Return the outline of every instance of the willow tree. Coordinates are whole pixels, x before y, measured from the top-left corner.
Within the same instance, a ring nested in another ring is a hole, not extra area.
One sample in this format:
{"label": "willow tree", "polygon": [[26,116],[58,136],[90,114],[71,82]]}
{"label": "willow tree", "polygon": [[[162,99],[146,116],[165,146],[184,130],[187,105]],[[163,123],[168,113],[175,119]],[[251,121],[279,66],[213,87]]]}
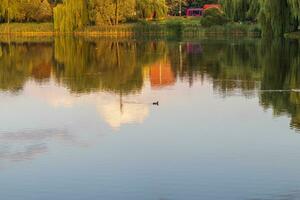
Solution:
{"label": "willow tree", "polygon": [[77,1],[71,0],[65,0],[63,4],[61,4],[57,5],[54,9],[54,27],[56,31],[67,32],[71,32],[75,30],[84,28],[88,23],[89,22],[88,17],[88,13],[87,4],[86,0],[75,0]]}
{"label": "willow tree", "polygon": [[259,21],[262,27],[262,30],[264,35],[275,36],[282,36],[284,33],[289,32],[295,30],[295,19],[292,14],[292,10],[290,6],[287,1],[291,1],[289,0],[260,0],[260,3],[261,7],[259,17]]}
{"label": "willow tree", "polygon": [[138,16],[145,19],[162,18],[166,16],[168,11],[165,0],[137,0],[137,10]]}
{"label": "willow tree", "polygon": [[248,4],[247,17],[248,19],[252,19],[257,20],[258,15],[260,10],[260,4],[258,0],[248,0]]}
{"label": "willow tree", "polygon": [[234,21],[253,20],[259,19],[258,20],[262,28],[263,35],[274,36],[282,36],[284,33],[297,30],[299,24],[300,16],[300,0],[221,0],[222,5],[225,12],[227,16]]}
{"label": "willow tree", "polygon": [[259,7],[260,7],[258,0],[221,0],[221,3],[224,10],[228,18],[229,18],[234,21],[240,21],[251,20],[255,20],[257,15],[259,11]]}

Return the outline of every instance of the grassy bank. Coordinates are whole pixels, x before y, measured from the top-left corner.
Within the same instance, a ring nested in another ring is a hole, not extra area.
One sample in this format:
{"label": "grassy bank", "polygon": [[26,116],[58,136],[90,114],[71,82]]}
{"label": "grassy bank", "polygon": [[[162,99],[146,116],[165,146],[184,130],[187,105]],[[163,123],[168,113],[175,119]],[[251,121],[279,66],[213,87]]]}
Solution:
{"label": "grassy bank", "polygon": [[257,25],[253,24],[247,24],[229,23],[225,25],[219,25],[208,27],[204,27],[200,25],[199,19],[195,18],[183,18],[180,20],[176,19],[168,19],[164,20],[147,22],[148,21],[141,21],[136,23],[130,24],[125,24],[117,26],[91,26],[86,28],[81,34],[96,35],[132,35],[136,36],[141,35],[170,35],[192,37],[198,36],[209,35],[235,35],[256,36],[260,36],[261,31]]}
{"label": "grassy bank", "polygon": [[[167,35],[174,36],[196,37],[199,36],[215,34],[222,35],[259,35],[260,31],[257,25],[251,24],[244,24],[230,23],[225,25],[219,26],[205,27],[201,26],[199,18],[168,18],[168,19],[157,21],[140,21],[133,23],[129,23],[123,24],[116,26],[88,26],[83,30],[75,32],[75,34],[83,35],[87,35],[120,36],[163,36]],[[10,24],[0,24],[0,34],[5,35],[32,36],[47,36],[57,34],[63,34],[61,33],[55,33],[53,29],[53,23],[12,23]]]}
{"label": "grassy bank", "polygon": [[53,24],[51,23],[11,23],[9,24],[0,24],[0,34],[4,35],[8,35],[10,34],[23,36],[40,35],[53,35]]}
{"label": "grassy bank", "polygon": [[288,33],[284,36],[287,38],[292,39],[300,39],[300,32],[294,32],[292,33]]}

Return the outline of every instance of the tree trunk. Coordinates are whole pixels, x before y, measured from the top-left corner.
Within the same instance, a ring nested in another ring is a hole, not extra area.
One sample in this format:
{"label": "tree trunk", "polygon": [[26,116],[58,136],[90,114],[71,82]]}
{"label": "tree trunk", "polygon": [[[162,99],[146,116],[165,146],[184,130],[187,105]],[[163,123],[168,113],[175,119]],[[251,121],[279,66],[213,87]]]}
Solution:
{"label": "tree trunk", "polygon": [[115,25],[118,25],[118,22],[119,18],[118,20],[119,10],[119,0],[115,0]]}
{"label": "tree trunk", "polygon": [[7,11],[7,29],[9,34],[10,32],[10,25],[9,27],[10,21],[10,13],[8,8]]}

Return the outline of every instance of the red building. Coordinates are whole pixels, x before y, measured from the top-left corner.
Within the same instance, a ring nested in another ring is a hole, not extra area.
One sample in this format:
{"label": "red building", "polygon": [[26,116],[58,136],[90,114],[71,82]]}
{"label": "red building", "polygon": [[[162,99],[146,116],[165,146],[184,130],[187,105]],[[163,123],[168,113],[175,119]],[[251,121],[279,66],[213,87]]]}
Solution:
{"label": "red building", "polygon": [[187,8],[186,15],[187,16],[202,16],[203,14],[203,8],[189,8],[188,10]]}
{"label": "red building", "polygon": [[188,8],[186,11],[186,16],[190,17],[192,16],[199,17],[203,15],[206,9],[207,10],[212,8],[221,9],[221,5],[219,4],[206,4],[202,7],[204,8]]}

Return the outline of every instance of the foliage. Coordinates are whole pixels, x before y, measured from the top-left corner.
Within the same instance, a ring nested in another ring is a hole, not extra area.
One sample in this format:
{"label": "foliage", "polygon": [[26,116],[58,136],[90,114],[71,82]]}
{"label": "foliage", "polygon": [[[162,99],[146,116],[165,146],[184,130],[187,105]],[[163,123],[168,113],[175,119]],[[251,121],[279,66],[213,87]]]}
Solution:
{"label": "foliage", "polygon": [[[191,7],[200,7],[205,4],[218,3],[222,4],[222,8],[224,14],[216,12],[214,13],[209,13],[200,21],[204,26],[209,27],[215,25],[225,25],[227,18],[233,22],[249,22],[254,23],[258,22],[261,26],[263,35],[268,36],[283,36],[284,33],[297,31],[300,24],[300,4],[299,0],[208,0],[75,0],[0,0],[0,23],[5,22],[50,22],[54,19],[54,25],[55,31],[66,32],[72,32],[76,30],[83,30],[88,24],[99,25],[117,25],[124,22],[140,20],[162,19],[169,15],[178,15],[181,7],[184,14],[186,8]],[[176,28],[181,27],[182,23],[177,23]]]}
{"label": "foliage", "polygon": [[224,13],[218,9],[216,8],[212,8],[205,11],[204,15],[201,20],[201,25],[205,27],[210,27],[216,25],[223,25],[228,22],[228,21]]}
{"label": "foliage", "polygon": [[31,0],[20,4],[20,12],[25,16],[24,19],[24,20],[29,21],[34,21],[39,22],[50,21],[52,18],[52,9],[49,3],[45,0],[41,1],[42,0]]}
{"label": "foliage", "polygon": [[75,0],[77,1],[69,0],[65,0],[63,4],[60,4],[54,8],[54,27],[55,31],[66,32],[71,32],[78,29],[83,29],[88,23],[88,19],[87,2],[84,0]]}
{"label": "foliage", "polygon": [[294,27],[293,23],[294,21],[292,18],[291,12],[290,8],[287,3],[287,0],[260,0],[261,2],[261,8],[259,16],[259,20],[261,24],[263,30],[263,34],[266,35],[272,35],[277,37],[279,36],[283,36],[284,33],[288,32],[293,31],[295,27]]}
{"label": "foliage", "polygon": [[162,18],[166,16],[168,10],[166,5],[165,0],[138,0],[137,3],[137,16],[144,19],[157,19]]}
{"label": "foliage", "polygon": [[[188,1],[186,0],[169,0],[165,1],[167,2],[168,9],[168,13],[173,16],[178,16],[179,14],[180,8],[181,6],[182,10],[185,10],[188,5]],[[182,14],[183,16],[183,13]]]}
{"label": "foliage", "polygon": [[185,15],[186,11],[187,8],[191,8],[195,7],[199,8],[204,6],[206,4],[217,4],[218,2],[218,0],[166,0],[166,3],[168,7],[168,11],[169,15],[176,16],[180,15],[179,14],[180,6],[182,10],[182,15]]}
{"label": "foliage", "polygon": [[222,5],[225,12],[227,16],[231,19],[235,21],[245,21],[249,20],[254,21],[258,20],[262,28],[264,36],[283,36],[284,33],[293,31],[297,30],[299,24],[300,8],[300,4],[299,0],[243,0],[221,0]]}
{"label": "foliage", "polygon": [[14,21],[18,22],[39,21],[37,22],[50,21],[52,18],[52,9],[48,1],[44,0],[29,0],[25,1],[21,0],[16,0],[12,1],[8,0],[0,0],[0,19],[7,22]]}
{"label": "foliage", "polygon": [[121,0],[123,1],[117,0],[89,0],[89,15],[91,22],[98,25],[102,24],[115,25],[119,23],[119,22],[123,22],[127,19],[133,17],[135,14],[135,6],[136,8],[135,0]]}
{"label": "foliage", "polygon": [[297,19],[299,23],[300,17],[300,1],[298,0],[288,0],[288,3],[290,7],[292,13],[295,18],[297,18]]}
{"label": "foliage", "polygon": [[258,0],[221,0],[221,3],[223,8],[225,12],[227,17],[234,21],[242,21],[251,20],[251,21],[255,20],[259,11],[260,6]]}

